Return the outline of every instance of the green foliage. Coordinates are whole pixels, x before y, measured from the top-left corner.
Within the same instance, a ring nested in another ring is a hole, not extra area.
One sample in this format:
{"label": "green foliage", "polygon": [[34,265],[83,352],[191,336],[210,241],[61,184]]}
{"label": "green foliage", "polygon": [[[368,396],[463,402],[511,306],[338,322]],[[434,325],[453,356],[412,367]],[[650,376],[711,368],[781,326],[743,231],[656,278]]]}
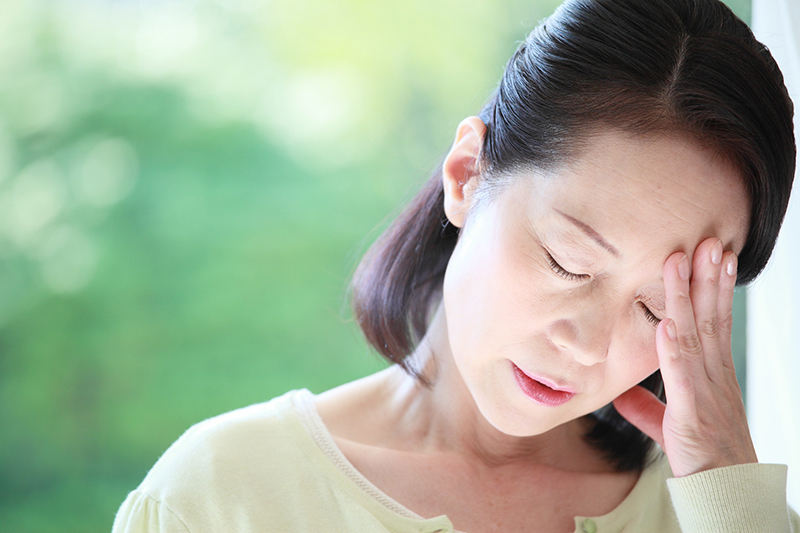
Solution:
{"label": "green foliage", "polygon": [[17,0],[0,4],[0,426],[0,521],[5,532],[107,532],[117,507],[166,447],[190,425],[204,418],[302,387],[318,392],[383,368],[383,364],[367,350],[347,312],[345,284],[361,253],[446,150],[459,119],[476,111],[493,88],[517,40],[554,9],[555,2],[503,2],[311,0],[195,0],[143,2]]}

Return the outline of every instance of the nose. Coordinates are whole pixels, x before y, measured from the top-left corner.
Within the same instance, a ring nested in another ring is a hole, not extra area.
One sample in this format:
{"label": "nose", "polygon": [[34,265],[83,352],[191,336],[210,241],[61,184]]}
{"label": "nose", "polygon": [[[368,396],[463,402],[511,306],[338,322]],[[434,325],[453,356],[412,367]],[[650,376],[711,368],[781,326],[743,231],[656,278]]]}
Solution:
{"label": "nose", "polygon": [[611,329],[609,317],[601,312],[594,312],[588,311],[577,317],[559,319],[552,323],[549,329],[550,339],[555,346],[571,355],[576,361],[585,366],[591,366],[605,361],[608,356],[609,347],[611,339]]}

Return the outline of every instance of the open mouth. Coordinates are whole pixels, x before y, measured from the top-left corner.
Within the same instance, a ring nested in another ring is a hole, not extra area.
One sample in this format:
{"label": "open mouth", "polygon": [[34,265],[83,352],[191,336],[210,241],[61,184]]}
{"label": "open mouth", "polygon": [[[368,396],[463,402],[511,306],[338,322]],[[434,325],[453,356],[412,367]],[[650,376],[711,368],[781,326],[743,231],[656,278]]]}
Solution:
{"label": "open mouth", "polygon": [[557,406],[565,403],[571,399],[575,394],[574,392],[562,390],[557,390],[534,378],[528,375],[512,363],[516,379],[520,387],[525,394],[535,402],[545,406]]}

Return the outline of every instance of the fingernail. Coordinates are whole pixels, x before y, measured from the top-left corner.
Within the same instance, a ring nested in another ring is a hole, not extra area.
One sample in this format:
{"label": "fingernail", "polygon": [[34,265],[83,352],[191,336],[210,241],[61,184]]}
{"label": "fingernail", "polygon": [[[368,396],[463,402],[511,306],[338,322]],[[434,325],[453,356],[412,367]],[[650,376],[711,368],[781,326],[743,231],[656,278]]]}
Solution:
{"label": "fingernail", "polygon": [[722,258],[723,250],[722,242],[718,241],[711,249],[711,260],[713,264],[720,264]]}
{"label": "fingernail", "polygon": [[730,259],[728,260],[726,268],[726,271],[729,276],[733,276],[736,272],[736,256],[732,255]]}
{"label": "fingernail", "polygon": [[670,340],[676,340],[677,336],[677,333],[675,323],[670,318],[667,324],[666,328],[667,334]]}
{"label": "fingernail", "polygon": [[690,276],[690,268],[688,258],[685,254],[684,257],[679,261],[678,266],[678,272],[680,277],[685,280],[688,280]]}

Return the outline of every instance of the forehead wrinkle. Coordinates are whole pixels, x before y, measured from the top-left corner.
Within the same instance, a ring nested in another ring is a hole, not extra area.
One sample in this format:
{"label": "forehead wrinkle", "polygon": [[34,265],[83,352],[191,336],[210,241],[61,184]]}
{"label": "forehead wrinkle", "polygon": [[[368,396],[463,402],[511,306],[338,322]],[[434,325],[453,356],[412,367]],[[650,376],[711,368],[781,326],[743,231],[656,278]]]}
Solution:
{"label": "forehead wrinkle", "polygon": [[[569,213],[590,224],[627,254],[641,252],[641,240],[652,245],[648,254],[637,253],[641,267],[651,268],[656,262],[661,267],[671,253],[681,251],[693,256],[696,246],[706,238],[716,237],[721,239],[726,249],[740,252],[748,232],[749,201],[737,169],[716,153],[707,151],[685,138],[669,136],[652,138],[622,135],[612,131],[596,137],[583,157],[578,157],[566,167],[567,174],[573,176],[582,187],[566,198],[577,199],[578,203],[564,202]],[[610,225],[597,216],[596,205],[606,206],[610,220],[617,223]],[[662,268],[658,269],[658,275],[662,276]]]}
{"label": "forehead wrinkle", "polygon": [[[687,209],[684,213],[696,212],[703,212],[710,216],[707,225],[697,233],[699,239],[695,246],[705,238],[716,237],[722,241],[725,249],[735,251],[738,255],[743,247],[749,230],[749,199],[743,189],[743,181],[734,182],[722,180],[720,176],[710,175],[698,182],[692,181],[687,182],[677,175],[666,173],[659,173],[660,179],[667,180],[685,187],[689,184],[695,184],[703,191],[686,198]],[[665,203],[666,196],[662,194],[652,194],[656,205],[664,209],[668,215],[676,217],[689,228],[694,228],[692,223],[669,208]],[[729,214],[735,211],[734,205],[742,198],[746,199],[743,206],[746,219],[742,229],[736,220],[730,220]],[[711,210],[708,203],[701,200],[712,197],[725,204]],[[720,233],[720,228],[730,224],[732,231],[724,235]],[[721,163],[726,163],[725,159],[712,154],[712,160]],[[694,249],[684,251],[692,257]],[[651,192],[656,193],[661,191],[661,187],[657,187]],[[741,189],[742,195],[735,194],[736,189]]]}
{"label": "forehead wrinkle", "polygon": [[[633,202],[638,201],[640,206],[646,208],[652,218],[639,216],[634,221],[640,229],[643,225],[656,224],[662,217],[670,220],[671,234],[676,247],[671,251],[684,251],[691,257],[696,246],[705,238],[716,237],[720,239],[726,247],[732,246],[738,241],[743,240],[734,234],[721,235],[718,229],[726,224],[725,213],[718,209],[710,209],[707,203],[702,201],[703,195],[693,195],[685,200],[683,209],[676,210],[674,205],[670,206],[666,201],[666,197],[661,191],[659,187],[650,192],[649,202],[641,202],[641,195],[631,191],[626,191],[627,200]],[[696,227],[696,222],[692,217],[699,212],[707,214],[708,221],[705,227]],[[695,238],[698,242],[685,242],[687,237],[691,239]]]}

